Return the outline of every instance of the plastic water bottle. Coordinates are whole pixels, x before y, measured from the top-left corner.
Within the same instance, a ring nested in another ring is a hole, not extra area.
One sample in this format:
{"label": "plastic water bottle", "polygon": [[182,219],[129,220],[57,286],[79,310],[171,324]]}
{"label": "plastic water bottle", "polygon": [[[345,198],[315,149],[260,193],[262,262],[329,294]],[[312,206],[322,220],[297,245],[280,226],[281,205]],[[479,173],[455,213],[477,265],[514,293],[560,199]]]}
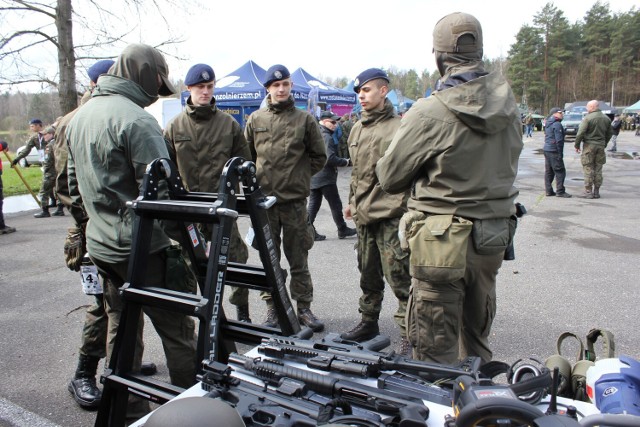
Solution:
{"label": "plastic water bottle", "polygon": [[84,293],[88,295],[98,295],[104,293],[99,279],[97,268],[93,263],[87,254],[85,254],[82,259],[80,270],[81,276],[81,281]]}

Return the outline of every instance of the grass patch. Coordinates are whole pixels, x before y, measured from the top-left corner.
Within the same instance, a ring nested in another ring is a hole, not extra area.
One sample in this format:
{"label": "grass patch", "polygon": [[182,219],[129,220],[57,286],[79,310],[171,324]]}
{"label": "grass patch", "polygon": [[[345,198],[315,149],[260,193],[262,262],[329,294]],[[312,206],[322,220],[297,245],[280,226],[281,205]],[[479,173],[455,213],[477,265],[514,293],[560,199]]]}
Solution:
{"label": "grass patch", "polygon": [[[29,192],[15,170],[10,168],[10,164],[6,159],[5,154],[0,154],[3,158],[2,176],[4,197],[27,194],[29,194]],[[19,168],[22,175],[35,194],[39,192],[42,182],[42,169],[38,166],[33,166],[26,168]],[[10,157],[15,159],[15,154]]]}

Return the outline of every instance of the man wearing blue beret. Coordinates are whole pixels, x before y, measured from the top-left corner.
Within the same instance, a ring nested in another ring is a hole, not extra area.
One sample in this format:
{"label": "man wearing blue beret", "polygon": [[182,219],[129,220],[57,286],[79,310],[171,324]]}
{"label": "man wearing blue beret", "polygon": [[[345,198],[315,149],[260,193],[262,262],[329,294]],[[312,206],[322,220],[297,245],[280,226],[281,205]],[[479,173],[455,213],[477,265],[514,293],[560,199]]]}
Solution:
{"label": "man wearing blue beret", "polygon": [[[310,308],[313,297],[313,285],[308,266],[308,252],[314,244],[314,231],[308,220],[306,200],[310,193],[310,178],[323,168],[327,159],[324,143],[316,121],[309,113],[296,108],[291,93],[292,83],[288,69],[282,65],[276,64],[266,71],[263,84],[268,93],[266,100],[267,106],[251,114],[245,128],[245,135],[257,167],[257,175],[264,194],[277,197],[277,202],[267,212],[274,240],[279,254],[281,245],[290,266],[290,290],[292,299],[297,302],[297,311],[300,322],[317,332],[324,330],[324,325],[312,312]],[[274,327],[278,324],[275,308],[269,294],[263,294],[268,310],[264,325]]]}
{"label": "man wearing blue beret", "polygon": [[410,282],[408,255],[401,250],[397,232],[400,218],[406,211],[406,194],[391,195],[382,191],[374,170],[377,162],[389,145],[401,122],[392,104],[386,97],[389,91],[389,77],[382,69],[372,68],[361,72],[354,81],[354,90],[358,95],[363,110],[361,120],[354,125],[349,136],[348,145],[353,166],[350,187],[349,202],[344,212],[346,218],[353,218],[356,224],[358,237],[357,252],[362,294],[359,301],[360,322],[351,330],[341,335],[343,339],[354,341],[366,341],[379,334],[378,320],[382,307],[386,280],[399,302],[394,318],[400,329],[400,344],[397,351],[409,356],[411,347],[406,337],[405,318]]}
{"label": "man wearing blue beret", "polygon": [[[214,98],[215,76],[213,68],[206,64],[196,64],[188,70],[184,83],[190,93],[185,109],[169,123],[164,131],[165,138],[168,142],[171,157],[176,162],[180,174],[188,190],[198,192],[217,193],[221,174],[226,162],[233,157],[251,158],[251,154],[239,124],[232,116],[218,109]],[[240,235],[237,224],[234,222],[231,235],[229,260],[233,262],[246,263],[248,256],[248,250]],[[232,287],[230,302],[236,306],[238,320],[250,323],[248,299],[248,289],[244,288]],[[205,237],[210,240],[212,233],[212,224],[201,224]]]}

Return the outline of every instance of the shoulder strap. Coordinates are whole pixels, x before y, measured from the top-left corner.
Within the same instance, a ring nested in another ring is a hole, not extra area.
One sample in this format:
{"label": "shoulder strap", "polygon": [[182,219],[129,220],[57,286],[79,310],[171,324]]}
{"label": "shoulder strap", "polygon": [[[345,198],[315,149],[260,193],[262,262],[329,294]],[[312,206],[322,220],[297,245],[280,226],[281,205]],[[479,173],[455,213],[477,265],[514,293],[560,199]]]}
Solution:
{"label": "shoulder strap", "polygon": [[604,354],[602,358],[615,358],[615,344],[613,335],[609,330],[593,328],[587,335],[587,350],[585,354],[585,359],[595,362],[596,358],[596,354],[594,349],[594,345],[598,338],[598,337],[602,337],[602,346]]}
{"label": "shoulder strap", "polygon": [[580,348],[576,358],[576,361],[582,360],[585,353],[584,348],[584,344],[582,340],[575,334],[571,332],[564,332],[558,337],[557,344],[557,354],[562,356],[561,347],[563,342],[566,338],[571,337],[575,338],[580,344]]}

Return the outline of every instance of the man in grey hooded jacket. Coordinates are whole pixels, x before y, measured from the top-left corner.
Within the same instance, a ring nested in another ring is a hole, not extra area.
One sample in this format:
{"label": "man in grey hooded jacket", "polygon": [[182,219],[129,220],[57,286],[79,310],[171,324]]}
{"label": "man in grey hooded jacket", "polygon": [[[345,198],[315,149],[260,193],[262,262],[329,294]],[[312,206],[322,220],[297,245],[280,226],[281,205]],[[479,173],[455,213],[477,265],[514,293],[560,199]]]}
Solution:
{"label": "man in grey hooded jacket", "polygon": [[[90,102],[79,109],[69,124],[66,135],[69,145],[68,172],[70,193],[76,203],[81,198],[89,218],[86,228],[87,250],[103,279],[104,301],[108,317],[107,358],[111,354],[122,310],[122,301],[117,291],[126,281],[132,241],[133,214],[125,202],[138,198],[146,166],[156,158],[168,158],[169,154],[159,124],[144,108],[157,100],[159,95],[166,96],[176,92],[168,79],[168,67],[162,55],[153,47],[141,44],[133,44],[125,48],[109,72],[99,77]],[[144,311],[151,320],[163,343],[172,384],[185,388],[194,384],[196,372],[194,322],[189,316],[145,306]],[[154,227],[148,260],[147,286],[175,289],[165,278],[166,262],[165,249],[170,246],[170,240],[156,220]],[[133,365],[134,372],[140,370],[142,353],[142,327],[141,323]],[[130,406],[128,416],[133,418],[148,411],[148,402],[144,401],[134,408]]]}
{"label": "man in grey hooded jacket", "polygon": [[422,360],[451,364],[466,356],[480,356],[485,363],[493,358],[488,339],[496,309],[495,288],[497,274],[502,262],[505,250],[515,231],[514,202],[518,192],[514,185],[522,143],[522,128],[514,95],[501,73],[489,73],[484,70],[481,25],[475,17],[464,13],[453,13],[442,18],[433,29],[433,45],[437,66],[442,76],[433,95],[417,102],[403,118],[401,125],[383,158],[377,162],[376,172],[383,190],[394,194],[411,189],[407,212],[400,223],[400,231],[411,251],[410,264],[412,280],[407,317],[407,335],[414,347],[414,356]]}

